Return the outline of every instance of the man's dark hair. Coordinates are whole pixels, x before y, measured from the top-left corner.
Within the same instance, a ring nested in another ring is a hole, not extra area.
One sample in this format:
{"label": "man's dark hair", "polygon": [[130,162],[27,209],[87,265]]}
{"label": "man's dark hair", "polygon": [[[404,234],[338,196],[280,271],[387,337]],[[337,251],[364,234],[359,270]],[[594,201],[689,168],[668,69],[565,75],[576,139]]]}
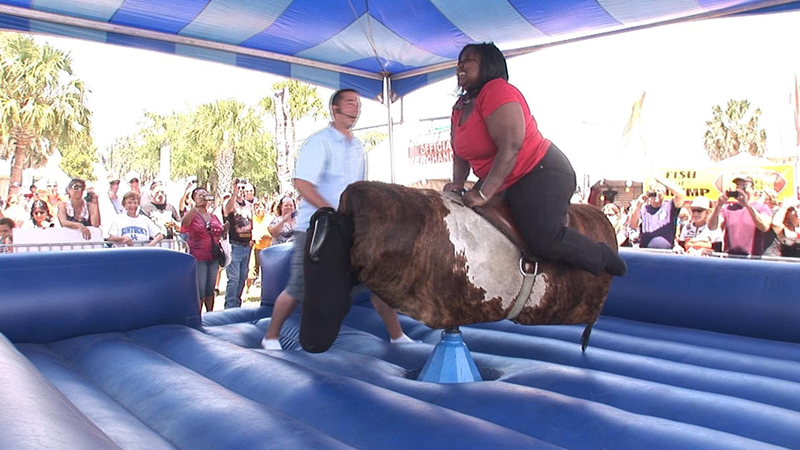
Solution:
{"label": "man's dark hair", "polygon": [[0,225],[4,225],[7,226],[12,229],[15,228],[15,223],[12,219],[4,217],[5,218],[0,218]]}
{"label": "man's dark hair", "polygon": [[461,51],[459,55],[459,61],[463,53],[468,49],[473,49],[481,58],[479,75],[480,79],[478,85],[473,92],[470,92],[471,97],[476,97],[484,85],[490,81],[499,78],[508,81],[508,73],[506,61],[504,56],[494,43],[482,43],[478,44],[467,44]]}
{"label": "man's dark hair", "polygon": [[341,89],[336,91],[332,96],[330,102],[330,106],[337,105],[340,99],[341,95],[348,92],[352,92],[358,95],[358,91],[354,89],[348,88],[344,88],[346,89]]}

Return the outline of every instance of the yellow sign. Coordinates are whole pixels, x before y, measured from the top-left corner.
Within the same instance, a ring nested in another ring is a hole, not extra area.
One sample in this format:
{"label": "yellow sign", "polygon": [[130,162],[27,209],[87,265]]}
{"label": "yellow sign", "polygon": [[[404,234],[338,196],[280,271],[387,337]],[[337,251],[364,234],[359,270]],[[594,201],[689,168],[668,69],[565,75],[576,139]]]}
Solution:
{"label": "yellow sign", "polygon": [[[693,169],[686,167],[658,169],[658,177],[663,180],[668,180],[682,187],[686,192],[686,199],[690,201],[699,196],[704,196],[712,201],[716,200],[727,190],[733,188],[733,180],[736,175],[747,174],[753,179],[754,189],[761,190],[768,188],[774,190],[778,195],[778,199],[782,200],[796,196],[795,177],[795,166],[787,164],[776,164],[772,165],[762,165],[755,167],[727,168],[709,168]],[[654,180],[646,178],[644,185],[645,192]]]}

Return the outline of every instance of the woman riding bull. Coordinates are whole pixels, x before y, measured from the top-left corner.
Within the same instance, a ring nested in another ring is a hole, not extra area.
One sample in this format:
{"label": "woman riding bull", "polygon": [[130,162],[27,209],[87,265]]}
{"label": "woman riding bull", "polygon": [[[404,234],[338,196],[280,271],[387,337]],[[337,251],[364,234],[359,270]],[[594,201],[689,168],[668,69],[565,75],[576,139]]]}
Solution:
{"label": "woman riding bull", "polygon": [[570,198],[576,187],[575,173],[568,159],[555,145],[542,136],[523,96],[518,89],[508,83],[507,65],[502,52],[492,43],[466,45],[460,53],[457,68],[457,81],[462,93],[453,108],[451,119],[451,136],[454,153],[453,181],[445,186],[445,190],[461,191],[471,169],[481,181],[463,195],[463,202],[467,207],[483,206],[495,195],[505,195],[511,210],[514,221],[531,252],[548,261],[563,262],[597,275],[605,272],[620,277],[628,271],[625,262],[606,244],[593,241],[575,230],[565,227]]}

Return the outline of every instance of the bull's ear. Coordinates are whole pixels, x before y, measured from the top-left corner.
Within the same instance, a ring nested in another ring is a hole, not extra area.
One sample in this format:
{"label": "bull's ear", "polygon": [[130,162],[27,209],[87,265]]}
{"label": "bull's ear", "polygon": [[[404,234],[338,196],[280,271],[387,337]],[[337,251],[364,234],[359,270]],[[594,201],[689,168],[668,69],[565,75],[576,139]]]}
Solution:
{"label": "bull's ear", "polygon": [[308,247],[307,255],[311,262],[318,263],[320,258],[319,255],[320,250],[328,234],[330,226],[330,217],[336,213],[332,208],[327,207],[321,208],[315,212],[311,219],[311,227],[312,233]]}
{"label": "bull's ear", "polygon": [[350,308],[350,293],[353,286],[349,266],[350,240],[343,226],[342,215],[329,208],[318,210],[313,216],[308,232],[309,237],[304,250],[304,295],[300,331],[300,343],[307,352],[317,353],[327,351],[337,338],[343,320]]}

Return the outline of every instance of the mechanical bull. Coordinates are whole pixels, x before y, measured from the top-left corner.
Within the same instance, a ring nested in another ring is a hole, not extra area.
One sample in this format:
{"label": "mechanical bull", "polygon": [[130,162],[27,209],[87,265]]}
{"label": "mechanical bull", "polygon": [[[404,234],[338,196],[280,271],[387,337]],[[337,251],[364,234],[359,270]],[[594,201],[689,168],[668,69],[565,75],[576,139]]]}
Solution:
{"label": "mechanical bull", "polygon": [[[463,204],[459,194],[416,189],[376,182],[358,182],[349,186],[341,197],[338,213],[330,208],[321,209],[312,217],[304,258],[305,289],[300,334],[301,345],[309,352],[324,352],[331,346],[350,307],[350,291],[359,280],[391,307],[433,328],[452,328],[473,323],[508,319],[524,325],[568,324],[587,324],[581,342],[585,350],[592,327],[600,313],[610,288],[612,277],[606,274],[597,276],[562,263],[539,261],[528,257],[512,225],[504,227],[495,220],[490,221]],[[588,205],[572,205],[567,224],[594,240],[616,248],[614,229],[599,209]],[[483,211],[490,218],[500,216],[490,211]]]}

